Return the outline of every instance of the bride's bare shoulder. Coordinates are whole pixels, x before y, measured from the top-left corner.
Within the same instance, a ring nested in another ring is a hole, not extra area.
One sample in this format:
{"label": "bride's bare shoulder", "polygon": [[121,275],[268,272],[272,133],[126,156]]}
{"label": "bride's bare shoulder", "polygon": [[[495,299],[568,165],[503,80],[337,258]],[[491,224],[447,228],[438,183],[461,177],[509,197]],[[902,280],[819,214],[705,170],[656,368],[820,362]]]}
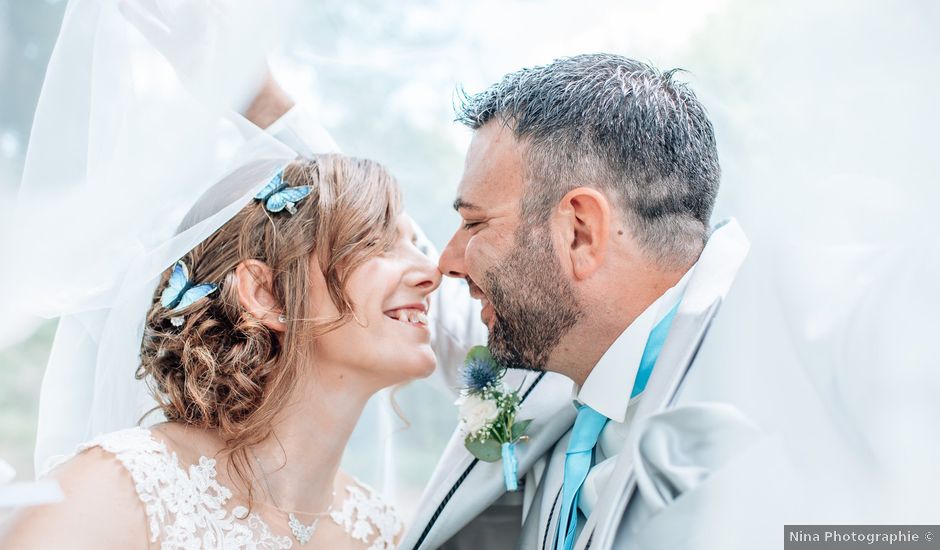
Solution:
{"label": "bride's bare shoulder", "polygon": [[65,497],[62,502],[24,509],[14,517],[5,536],[0,537],[0,547],[22,549],[41,548],[146,548],[148,539],[145,509],[137,496],[132,476],[115,455],[97,445],[81,452],[52,471],[48,477],[58,482]]}

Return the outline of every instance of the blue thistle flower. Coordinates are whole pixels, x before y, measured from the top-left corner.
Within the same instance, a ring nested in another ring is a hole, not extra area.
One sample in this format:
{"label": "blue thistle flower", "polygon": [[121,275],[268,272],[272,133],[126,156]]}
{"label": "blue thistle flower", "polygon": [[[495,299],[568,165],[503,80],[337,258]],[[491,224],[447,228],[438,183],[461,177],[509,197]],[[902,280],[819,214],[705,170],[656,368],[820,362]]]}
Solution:
{"label": "blue thistle flower", "polygon": [[484,361],[476,360],[471,360],[466,363],[461,373],[461,381],[463,386],[471,393],[481,393],[485,388],[496,384],[498,380],[498,373],[493,364]]}
{"label": "blue thistle flower", "polygon": [[472,348],[466,359],[460,374],[462,386],[471,394],[480,394],[488,387],[493,387],[498,384],[502,375],[502,370],[492,358],[487,348],[483,346],[477,346]]}

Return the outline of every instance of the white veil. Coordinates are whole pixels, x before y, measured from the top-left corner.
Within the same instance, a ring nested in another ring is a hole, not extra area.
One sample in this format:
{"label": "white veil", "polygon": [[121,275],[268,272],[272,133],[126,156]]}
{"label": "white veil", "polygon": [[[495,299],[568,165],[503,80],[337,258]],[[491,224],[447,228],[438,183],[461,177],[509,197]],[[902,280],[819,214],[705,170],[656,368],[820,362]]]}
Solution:
{"label": "white veil", "polygon": [[[718,316],[683,390],[686,399],[729,401],[757,422],[768,436],[763,446],[729,468],[741,483],[715,496],[692,520],[702,548],[757,548],[779,543],[781,524],[934,524],[939,483],[935,472],[940,450],[935,437],[940,410],[940,374],[934,342],[940,330],[940,247],[933,221],[940,196],[933,130],[940,119],[940,108],[921,94],[940,85],[940,73],[929,63],[940,45],[926,6],[893,7],[890,16],[852,2],[815,3],[799,1],[783,14],[741,2],[752,25],[728,32],[727,42],[712,55],[726,60],[746,42],[748,54],[729,74],[701,78],[709,96],[703,98],[721,132],[724,179],[717,212],[736,214],[752,242],[751,252]],[[792,40],[782,40],[774,31],[782,28]]]}
{"label": "white veil", "polygon": [[[295,157],[295,153],[238,115],[231,107],[253,96],[257,82],[237,75],[254,75],[245,64],[264,70],[265,55],[290,16],[288,2],[232,2],[227,8],[226,26],[210,30],[202,59],[193,59],[195,78],[185,80],[121,13],[116,0],[72,0],[68,6],[38,104],[13,226],[21,238],[9,239],[6,252],[21,268],[4,274],[8,298],[15,310],[61,318],[41,391],[36,459],[38,475],[92,435],[134,425],[154,404],[144,384],[135,380],[144,316],[161,272],[232,217],[278,168]],[[216,181],[220,184],[201,201],[186,229],[176,233],[184,216]],[[165,11],[175,8],[169,3],[141,2]]]}

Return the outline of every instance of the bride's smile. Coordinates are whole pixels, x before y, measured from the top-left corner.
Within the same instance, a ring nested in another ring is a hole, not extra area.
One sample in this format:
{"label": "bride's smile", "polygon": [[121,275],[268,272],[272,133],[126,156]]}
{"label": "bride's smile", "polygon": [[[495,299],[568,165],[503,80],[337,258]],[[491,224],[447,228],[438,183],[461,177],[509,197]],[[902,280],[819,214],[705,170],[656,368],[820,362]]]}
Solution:
{"label": "bride's smile", "polygon": [[406,306],[395,308],[385,312],[385,315],[393,320],[421,328],[427,329],[427,317],[426,313],[428,308],[425,304],[411,304]]}

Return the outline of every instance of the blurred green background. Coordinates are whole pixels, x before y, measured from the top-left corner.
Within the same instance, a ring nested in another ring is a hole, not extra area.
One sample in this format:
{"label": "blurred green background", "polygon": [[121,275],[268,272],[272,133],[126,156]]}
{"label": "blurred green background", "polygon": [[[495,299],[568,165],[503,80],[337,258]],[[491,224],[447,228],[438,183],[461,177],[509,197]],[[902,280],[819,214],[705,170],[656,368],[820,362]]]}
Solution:
{"label": "blurred green background", "polygon": [[[0,201],[10,202],[19,181],[33,115],[41,87],[48,59],[51,54],[66,5],[65,1],[50,1],[2,0],[0,4]],[[55,321],[9,319],[0,324],[5,331],[0,336],[0,456],[16,468],[20,479],[32,478],[32,451],[38,406],[38,391],[55,328]],[[0,269],[13,269],[9,262],[4,262]]]}

